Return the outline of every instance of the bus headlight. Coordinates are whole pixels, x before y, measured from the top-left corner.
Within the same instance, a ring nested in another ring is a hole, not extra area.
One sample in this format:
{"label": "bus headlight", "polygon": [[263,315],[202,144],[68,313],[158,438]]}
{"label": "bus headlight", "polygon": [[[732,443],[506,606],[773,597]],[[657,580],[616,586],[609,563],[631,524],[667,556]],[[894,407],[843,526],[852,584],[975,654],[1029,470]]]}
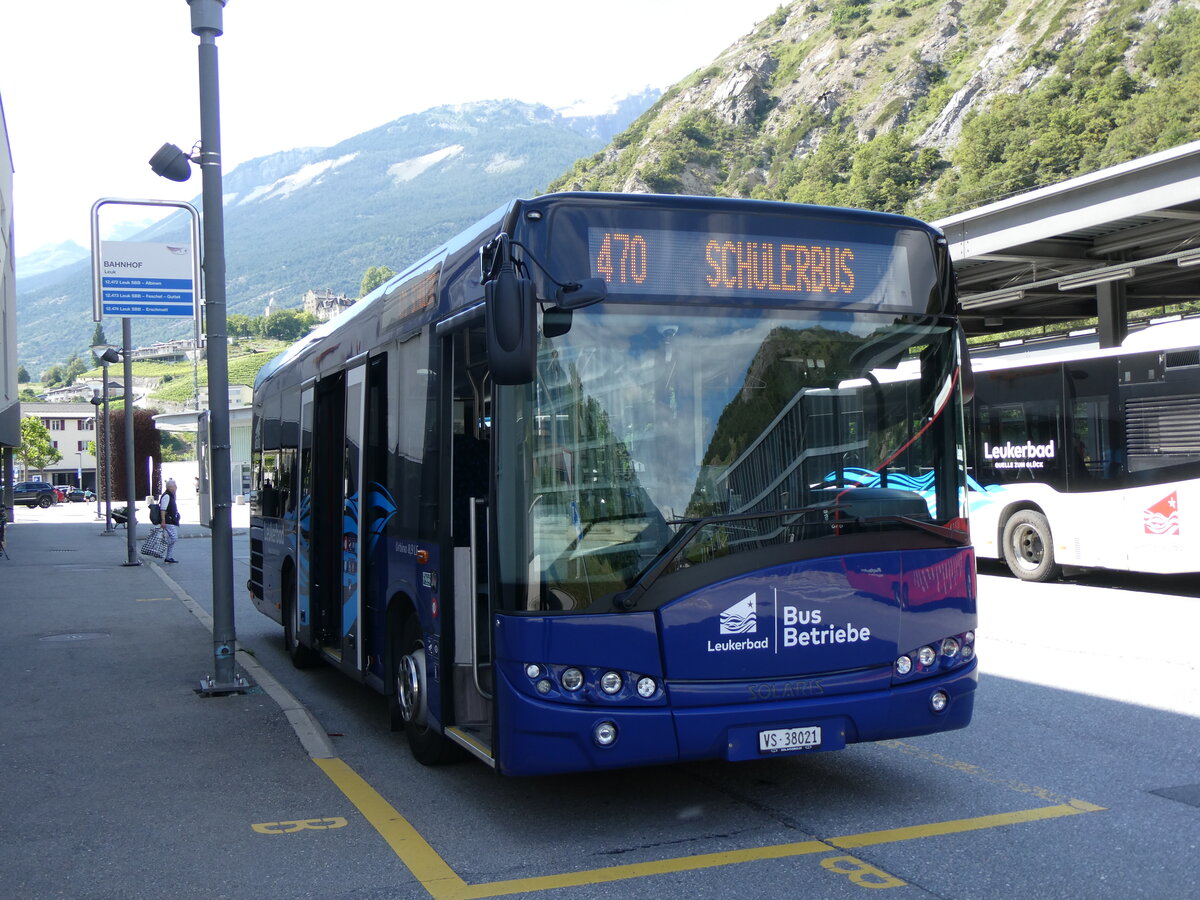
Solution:
{"label": "bus headlight", "polygon": [[614,671],[607,671],[600,677],[600,686],[603,692],[609,695],[613,695],[619,693],[623,686],[623,680],[620,674]]}
{"label": "bus headlight", "polygon": [[922,667],[929,668],[936,660],[936,653],[932,646],[923,646],[918,652],[918,661]]}
{"label": "bus headlight", "polygon": [[941,655],[949,659],[952,659],[957,656],[960,650],[960,645],[957,639],[950,637],[946,637],[941,643]]}
{"label": "bus headlight", "polygon": [[949,699],[948,695],[945,691],[939,690],[933,693],[930,698],[930,705],[933,712],[940,713],[944,711],[948,705]]}
{"label": "bus headlight", "polygon": [[895,670],[898,675],[906,675],[912,670],[912,661],[910,657],[906,655],[897,658],[895,665]]}
{"label": "bus headlight", "polygon": [[654,679],[648,676],[644,676],[639,678],[636,685],[639,696],[645,699],[652,697],[657,692],[657,685]]}
{"label": "bus headlight", "polygon": [[525,672],[528,678],[533,679],[537,679],[541,674],[541,667],[536,664],[527,664],[525,668]]}
{"label": "bus headlight", "polygon": [[574,692],[580,690],[584,683],[584,676],[581,670],[574,667],[564,669],[560,677],[561,684],[566,691]]}

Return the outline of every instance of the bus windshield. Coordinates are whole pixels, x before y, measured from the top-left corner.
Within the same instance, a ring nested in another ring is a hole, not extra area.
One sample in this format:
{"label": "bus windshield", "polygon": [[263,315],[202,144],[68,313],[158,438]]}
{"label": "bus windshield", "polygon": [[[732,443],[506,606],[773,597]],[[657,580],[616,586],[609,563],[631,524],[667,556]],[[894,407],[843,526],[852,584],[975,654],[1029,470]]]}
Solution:
{"label": "bus windshield", "polygon": [[540,339],[537,380],[529,390],[530,414],[519,418],[530,461],[528,503],[529,552],[527,609],[578,610],[632,586],[652,564],[687,540],[682,564],[689,565],[774,543],[844,533],[827,523],[872,520],[880,527],[903,528],[915,521],[941,526],[963,516],[961,421],[954,328],[946,318],[868,314],[819,315],[799,310],[759,310],[625,305],[610,301],[575,314],[566,335]]}

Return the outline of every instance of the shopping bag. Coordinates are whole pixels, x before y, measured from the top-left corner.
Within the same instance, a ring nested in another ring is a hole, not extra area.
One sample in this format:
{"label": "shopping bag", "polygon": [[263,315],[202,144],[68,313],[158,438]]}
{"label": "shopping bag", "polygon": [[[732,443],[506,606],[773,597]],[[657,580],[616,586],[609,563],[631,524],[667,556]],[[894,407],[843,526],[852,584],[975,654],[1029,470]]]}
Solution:
{"label": "shopping bag", "polygon": [[140,551],[144,555],[159,558],[163,558],[165,554],[167,543],[165,531],[162,527],[155,527],[150,533],[142,545]]}

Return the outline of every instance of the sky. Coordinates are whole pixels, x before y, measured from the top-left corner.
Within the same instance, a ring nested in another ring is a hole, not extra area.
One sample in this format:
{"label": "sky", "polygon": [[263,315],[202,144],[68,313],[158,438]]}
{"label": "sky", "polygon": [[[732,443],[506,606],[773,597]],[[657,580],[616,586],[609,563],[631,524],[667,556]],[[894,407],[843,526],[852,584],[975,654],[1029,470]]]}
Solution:
{"label": "sky", "polygon": [[[229,0],[223,11],[224,34],[217,38],[223,173],[247,160],[301,146],[328,146],[402,116],[445,104],[508,98],[560,107],[579,101],[597,103],[652,87],[665,88],[708,64],[781,5],[785,0],[610,0],[596,5],[570,0],[330,0]],[[14,238],[17,260],[44,246],[70,240],[89,247],[91,206],[99,198],[193,200],[201,191],[200,175],[180,185],[153,175],[147,160],[166,141],[189,151],[200,138],[198,54],[186,0],[9,0],[0,14],[0,90],[14,165]]]}

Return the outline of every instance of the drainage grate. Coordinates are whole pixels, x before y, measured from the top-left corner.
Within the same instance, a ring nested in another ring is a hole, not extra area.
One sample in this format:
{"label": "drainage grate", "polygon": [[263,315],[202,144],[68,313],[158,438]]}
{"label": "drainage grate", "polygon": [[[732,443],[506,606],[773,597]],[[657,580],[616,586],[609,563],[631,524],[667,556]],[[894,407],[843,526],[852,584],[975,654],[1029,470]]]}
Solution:
{"label": "drainage grate", "polygon": [[1169,788],[1160,789],[1150,791],[1152,794],[1200,808],[1200,784],[1195,784]]}
{"label": "drainage grate", "polygon": [[74,548],[48,548],[47,552],[60,553],[71,553],[78,551]]}
{"label": "drainage grate", "polygon": [[110,637],[111,635],[105,632],[87,632],[83,633],[69,633],[48,635],[38,639],[43,642],[77,642],[101,639]]}

